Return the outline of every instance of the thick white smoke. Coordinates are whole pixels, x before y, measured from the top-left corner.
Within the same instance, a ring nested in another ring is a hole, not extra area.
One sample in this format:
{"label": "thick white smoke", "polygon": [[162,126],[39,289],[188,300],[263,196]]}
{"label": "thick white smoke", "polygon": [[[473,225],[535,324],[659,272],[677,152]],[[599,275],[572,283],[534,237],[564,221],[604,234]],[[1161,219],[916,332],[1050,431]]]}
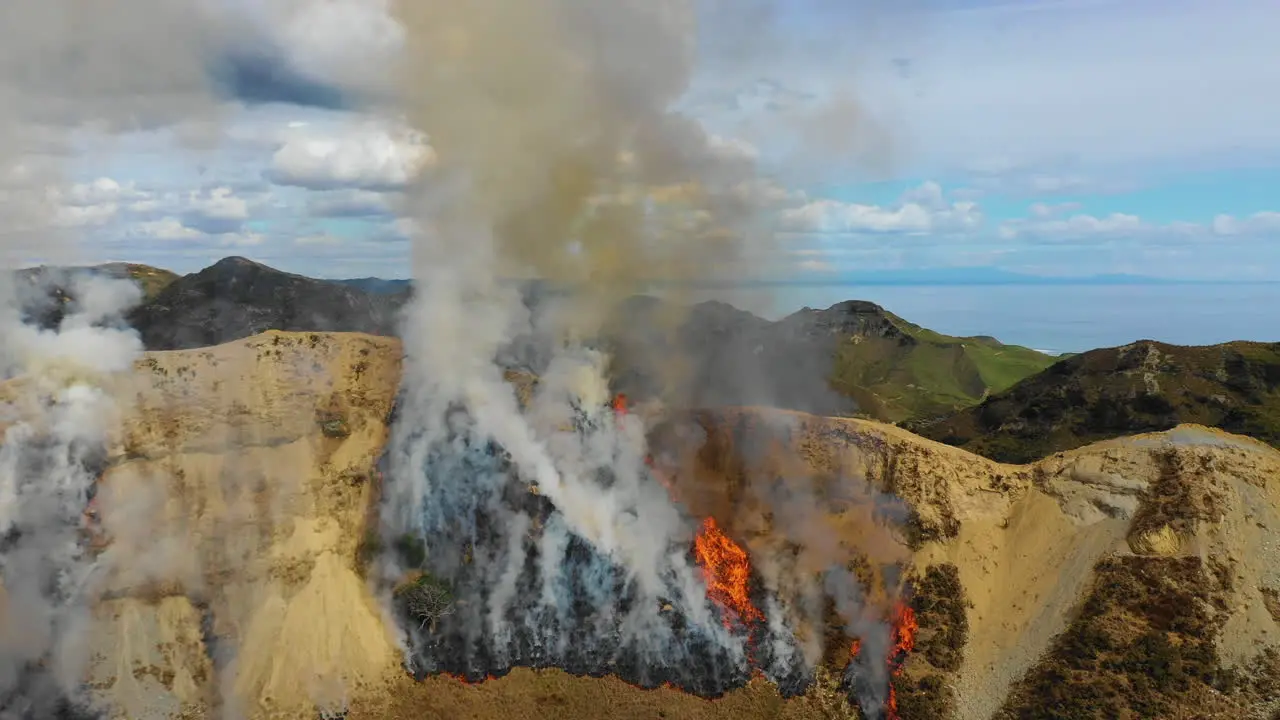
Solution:
{"label": "thick white smoke", "polygon": [[[650,281],[723,281],[752,276],[775,260],[761,199],[746,191],[758,181],[753,158],[723,151],[726,144],[672,108],[689,87],[699,52],[698,6],[694,0],[531,0],[514,5],[501,0],[412,0],[397,7],[406,34],[401,112],[429,136],[439,162],[414,197],[416,295],[406,318],[403,392],[389,449],[384,530],[391,545],[425,541],[423,557],[407,561],[453,583],[459,606],[440,633],[408,629],[420,671],[447,670],[477,677],[518,664],[552,664],[592,671],[612,667],[648,683],[697,665],[716,691],[746,676],[753,661],[778,678],[811,658],[771,613],[767,658],[751,658],[752,640],[725,626],[689,551],[699,519],[687,517],[645,465],[647,429],[642,418],[610,411],[609,358],[593,339],[611,310]],[[512,345],[540,334],[537,387],[524,403],[508,378]],[[859,627],[857,579],[848,574],[825,591],[840,594],[842,615],[868,636],[868,655],[888,629]],[[509,279],[536,278],[570,289],[557,299],[553,321]],[[383,568],[393,583],[403,569],[404,553]]]}
{"label": "thick white smoke", "polygon": [[83,516],[101,468],[110,431],[118,424],[118,410],[107,386],[112,375],[130,370],[142,347],[136,332],[110,324],[141,295],[131,282],[84,275],[74,278],[71,290],[79,297],[56,328],[42,329],[25,321],[11,285],[14,275],[0,274],[6,300],[0,304],[0,331],[4,378],[18,378],[5,385],[5,427],[0,445],[0,712],[3,717],[50,717],[66,699],[78,697],[87,658],[83,645],[92,597],[89,579],[95,567],[82,542]]}

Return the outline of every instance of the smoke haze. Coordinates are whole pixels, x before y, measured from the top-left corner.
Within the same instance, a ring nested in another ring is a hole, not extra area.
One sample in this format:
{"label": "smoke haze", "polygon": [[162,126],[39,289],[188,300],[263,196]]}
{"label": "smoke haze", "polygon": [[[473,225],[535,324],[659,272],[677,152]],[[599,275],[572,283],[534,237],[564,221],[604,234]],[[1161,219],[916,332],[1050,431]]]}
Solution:
{"label": "smoke haze", "polygon": [[[782,256],[766,217],[770,200],[752,150],[710,134],[701,123],[672,109],[689,88],[706,39],[722,28],[704,23],[725,11],[684,0],[596,2],[537,0],[516,5],[496,0],[401,2],[395,11],[404,29],[401,112],[429,137],[438,161],[413,195],[415,299],[407,315],[404,387],[391,443],[384,525],[390,544],[407,537],[424,540],[425,569],[453,584],[460,608],[425,632],[410,625],[407,636],[419,672],[450,671],[475,681],[517,665],[556,665],[585,673],[607,667],[644,686],[673,681],[701,694],[717,694],[748,677],[753,664],[786,685],[813,671],[815,647],[801,648],[782,616],[818,624],[822,593],[832,596],[850,631],[866,636],[866,658],[885,657],[889,627],[868,608],[857,578],[836,563],[841,553],[817,540],[793,585],[768,577],[763,606],[779,610],[764,628],[743,627],[707,596],[707,572],[687,552],[701,521],[672,500],[645,462],[648,451],[644,418],[608,409],[613,347],[600,340],[600,328],[624,299],[658,281],[674,304],[644,320],[655,344],[673,347],[689,285],[758,278]],[[519,399],[499,358],[510,358],[511,344],[539,336],[538,386],[527,403]],[[794,488],[777,530],[793,543],[807,544],[805,525],[823,512],[815,493]],[[753,34],[744,18],[770,19],[771,5],[760,3],[718,41],[742,57],[769,54],[768,31]],[[664,355],[658,397],[670,408],[688,403],[685,359],[677,352]],[[551,308],[534,304],[505,278],[535,277],[565,289]],[[722,371],[767,398],[770,379],[745,356]],[[804,130],[829,135],[849,132],[838,123],[817,123]],[[393,560],[383,571],[393,584],[403,568]],[[893,549],[868,545],[867,553],[898,556]],[[683,667],[706,668],[691,679]]]}

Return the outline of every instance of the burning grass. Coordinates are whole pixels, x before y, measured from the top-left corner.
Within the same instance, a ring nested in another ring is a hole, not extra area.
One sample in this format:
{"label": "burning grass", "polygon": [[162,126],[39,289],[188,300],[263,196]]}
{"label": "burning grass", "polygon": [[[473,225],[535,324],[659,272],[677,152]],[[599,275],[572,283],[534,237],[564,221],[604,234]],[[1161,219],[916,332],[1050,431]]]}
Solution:
{"label": "burning grass", "polygon": [[695,540],[695,557],[703,572],[708,589],[708,595],[725,613],[724,621],[727,627],[761,621],[765,618],[752,602],[749,593],[751,566],[746,552],[720,529],[714,518],[708,517],[704,521]]}

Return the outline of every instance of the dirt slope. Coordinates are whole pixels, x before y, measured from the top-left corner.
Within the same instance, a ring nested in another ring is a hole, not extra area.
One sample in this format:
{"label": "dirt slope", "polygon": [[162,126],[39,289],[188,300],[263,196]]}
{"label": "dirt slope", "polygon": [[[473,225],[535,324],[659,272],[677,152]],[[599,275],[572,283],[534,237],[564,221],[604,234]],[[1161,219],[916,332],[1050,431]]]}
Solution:
{"label": "dirt slope", "polygon": [[103,475],[95,502],[105,567],[111,569],[92,638],[96,652],[90,679],[125,717],[165,717],[177,707],[201,717],[231,707],[256,718],[306,707],[313,716],[312,699],[334,691],[333,703],[344,703],[347,695],[380,688],[396,662],[392,639],[354,563],[364,524],[375,463],[386,437],[386,422],[398,380],[399,349],[393,341],[362,335],[271,334],[204,350],[150,353],[115,391],[131,404],[110,469]]}
{"label": "dirt slope", "polygon": [[[902,718],[1261,717],[1280,690],[1280,661],[1266,656],[1280,641],[1280,454],[1263,444],[1197,426],[1095,444],[1024,466],[1002,464],[874,422],[752,409],[695,414],[709,434],[692,467],[676,476],[676,492],[697,513],[715,516],[759,558],[769,557],[772,514],[762,504],[742,461],[754,425],[772,434],[786,478],[807,477],[827,507],[820,528],[850,553],[872,546],[916,577],[920,639],[898,682]],[[784,702],[768,684],[756,683],[717,701],[551,672],[520,671],[474,688],[443,677],[416,684],[401,670],[394,639],[359,573],[358,557],[399,374],[400,348],[394,340],[355,334],[270,333],[207,349],[150,353],[112,391],[128,407],[94,507],[106,580],[89,637],[94,653],[88,681],[120,717],[218,717],[226,709],[252,717],[316,717],[316,698],[348,706],[350,718],[678,718],[839,718],[819,687],[806,697]],[[901,534],[871,529],[848,491],[858,474],[911,503]],[[1078,705],[1044,702],[1046,677],[1067,690]],[[1139,687],[1150,662],[1168,686]],[[836,638],[834,658],[848,639]]]}

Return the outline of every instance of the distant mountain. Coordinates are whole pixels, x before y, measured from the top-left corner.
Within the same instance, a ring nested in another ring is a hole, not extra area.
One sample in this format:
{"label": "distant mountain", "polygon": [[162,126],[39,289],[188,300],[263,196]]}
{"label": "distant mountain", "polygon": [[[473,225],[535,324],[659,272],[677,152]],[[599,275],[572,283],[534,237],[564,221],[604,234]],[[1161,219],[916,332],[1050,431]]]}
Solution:
{"label": "distant mountain", "polygon": [[1123,347],[1099,349],[1071,356],[972,407],[935,422],[916,422],[910,427],[921,435],[1005,462],[1025,462],[1104,439],[1141,432],[1166,430],[1182,423],[1196,423],[1248,435],[1280,448],[1280,343],[1234,342],[1210,346],[1185,347],[1144,340]]}
{"label": "distant mountain", "polygon": [[76,277],[86,274],[133,280],[142,289],[144,302],[154,297],[179,275],[170,271],[146,265],[130,263],[110,263],[96,266],[40,266],[20,269],[13,272],[15,297],[25,318],[43,327],[52,327],[60,323],[69,305],[76,301],[74,285]]}
{"label": "distant mountain", "polygon": [[229,257],[199,272],[177,279],[129,314],[128,320],[139,331],[148,350],[168,350],[213,345],[243,338],[271,329],[286,331],[349,331],[385,335],[395,335],[398,312],[407,296],[403,294],[373,294],[339,282],[318,280],[274,269],[240,257]]}
{"label": "distant mountain", "polygon": [[[990,337],[959,338],[938,334],[903,320],[872,302],[845,301],[824,310],[804,309],[774,323],[722,303],[710,302],[694,306],[683,316],[653,297],[636,297],[624,305],[605,331],[616,357],[615,378],[619,389],[643,397],[668,389],[695,406],[766,405],[829,415],[859,414],[891,422],[948,413],[977,403],[988,394],[1000,391],[1054,363],[1052,357],[1024,347],[1005,345]],[[674,327],[662,317],[680,317]]]}

